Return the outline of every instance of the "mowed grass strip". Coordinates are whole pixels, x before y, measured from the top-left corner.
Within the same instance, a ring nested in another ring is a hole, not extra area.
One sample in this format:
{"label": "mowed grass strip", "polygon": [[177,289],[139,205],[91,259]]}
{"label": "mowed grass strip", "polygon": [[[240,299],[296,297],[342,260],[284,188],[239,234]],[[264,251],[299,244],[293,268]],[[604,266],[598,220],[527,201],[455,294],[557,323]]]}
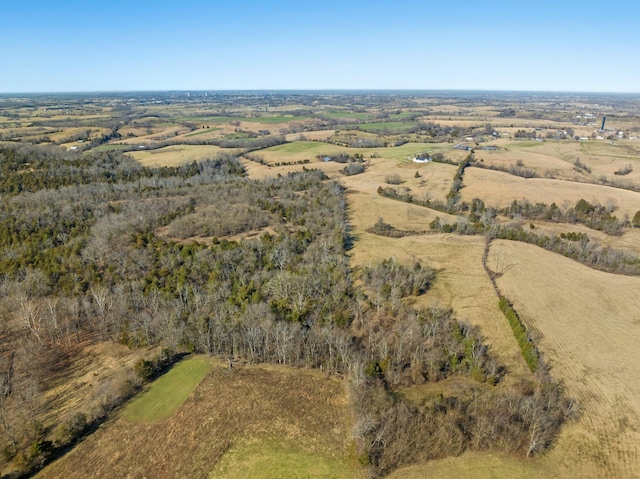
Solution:
{"label": "mowed grass strip", "polygon": [[143,393],[129,403],[123,413],[123,417],[127,420],[134,423],[149,424],[160,422],[169,418],[180,407],[211,369],[212,365],[206,358],[196,356],[180,362],[174,366],[171,370],[152,383],[148,390]]}
{"label": "mowed grass strip", "polygon": [[201,135],[215,131],[218,131],[222,129],[217,127],[215,128],[211,128],[203,129],[184,135],[184,137],[191,137]]}

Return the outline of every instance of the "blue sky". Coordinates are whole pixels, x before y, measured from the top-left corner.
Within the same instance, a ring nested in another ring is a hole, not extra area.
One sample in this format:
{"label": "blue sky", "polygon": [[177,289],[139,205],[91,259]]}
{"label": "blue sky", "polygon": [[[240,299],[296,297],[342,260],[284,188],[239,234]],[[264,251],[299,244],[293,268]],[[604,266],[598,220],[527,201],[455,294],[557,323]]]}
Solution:
{"label": "blue sky", "polygon": [[640,92],[640,1],[608,2],[429,1],[395,0],[297,2],[285,0],[257,1],[148,1],[2,0],[0,7],[0,92],[40,92],[152,90],[288,89],[453,89]]}

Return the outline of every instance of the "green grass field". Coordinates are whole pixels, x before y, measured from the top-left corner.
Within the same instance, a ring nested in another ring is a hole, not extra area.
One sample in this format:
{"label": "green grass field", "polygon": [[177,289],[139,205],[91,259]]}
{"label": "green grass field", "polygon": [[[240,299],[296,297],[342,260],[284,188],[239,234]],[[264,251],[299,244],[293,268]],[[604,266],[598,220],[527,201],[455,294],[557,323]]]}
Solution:
{"label": "green grass field", "polygon": [[345,463],[344,458],[340,458],[328,452],[308,451],[295,442],[290,440],[267,438],[256,439],[249,441],[237,443],[228,450],[211,474],[209,479],[224,479],[247,478],[259,479],[338,478],[349,479],[363,477],[362,468],[358,467],[354,459],[352,464]]}
{"label": "green grass field", "polygon": [[357,125],[361,130],[370,132],[374,132],[378,133],[387,132],[399,133],[407,131],[415,125],[409,122],[381,122],[377,123],[365,123]]}
{"label": "green grass field", "polygon": [[239,120],[247,122],[252,122],[264,124],[273,124],[284,123],[297,120],[304,120],[310,118],[306,116],[297,116],[285,115],[283,116],[265,116],[245,118],[238,118]]}
{"label": "green grass field", "polygon": [[[294,142],[276,146],[266,149],[284,155],[291,155],[306,152],[315,154],[319,154],[323,151],[328,149],[335,148],[335,145],[331,145],[326,143],[320,142],[301,141],[299,142]],[[337,147],[340,149],[347,149],[345,148]]]}
{"label": "green grass field", "polygon": [[104,144],[92,149],[91,151],[104,151],[125,150],[130,150],[132,147],[132,145],[114,144]]}
{"label": "green grass field", "polygon": [[369,117],[369,113],[359,113],[351,112],[333,111],[335,112],[326,113],[321,116],[335,119],[351,119],[364,120],[366,121]]}
{"label": "green grass field", "polygon": [[148,424],[160,422],[172,416],[211,369],[210,361],[202,357],[192,357],[177,364],[168,372],[152,383],[149,389],[129,403],[123,413],[123,417],[130,422]]}
{"label": "green grass field", "polygon": [[208,129],[203,129],[195,132],[184,135],[184,137],[191,137],[200,135],[205,134],[211,132],[220,130],[222,128],[206,128]]}

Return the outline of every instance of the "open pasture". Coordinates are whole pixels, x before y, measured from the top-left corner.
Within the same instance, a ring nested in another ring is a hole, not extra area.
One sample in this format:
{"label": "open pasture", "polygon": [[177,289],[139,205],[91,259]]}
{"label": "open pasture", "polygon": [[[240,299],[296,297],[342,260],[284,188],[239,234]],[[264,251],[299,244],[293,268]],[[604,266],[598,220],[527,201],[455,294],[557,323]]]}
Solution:
{"label": "open pasture", "polygon": [[605,186],[551,179],[539,178],[526,179],[498,171],[486,170],[472,167],[465,170],[464,181],[464,186],[461,192],[463,201],[471,202],[475,198],[482,198],[487,205],[501,208],[516,200],[528,199],[532,203],[539,202],[549,204],[553,202],[562,207],[566,204],[573,207],[581,198],[592,204],[599,203],[603,205],[612,204],[618,206],[614,214],[620,218],[625,214],[631,217],[640,209],[640,193]]}
{"label": "open pasture", "polygon": [[359,129],[369,132],[384,134],[388,133],[390,134],[394,134],[406,132],[413,128],[415,124],[408,122],[395,122],[391,121],[389,122],[381,122],[363,123],[357,125]]}
{"label": "open pasture", "polygon": [[531,245],[496,240],[492,245],[488,264],[495,269],[495,264],[514,265],[497,281],[501,291],[511,300],[551,366],[554,375],[563,380],[570,395],[579,401],[582,415],[576,424],[569,424],[560,435],[557,446],[542,461],[555,462],[564,477],[639,477],[640,457],[637,447],[640,442],[640,374],[637,367],[640,338],[640,278],[615,275],[597,271]]}
{"label": "open pasture", "polygon": [[113,142],[115,143],[130,144],[151,143],[168,140],[174,140],[181,135],[185,135],[193,131],[192,128],[181,125],[170,124],[164,125],[155,124],[154,126],[147,129],[145,129],[145,133],[139,136],[129,137],[122,139],[121,137]]}
{"label": "open pasture", "polygon": [[344,388],[341,383],[320,373],[276,367],[236,366],[230,371],[220,363],[213,363],[213,368],[177,411],[163,422],[152,424],[136,424],[119,417],[111,421],[62,458],[44,469],[37,477],[47,478],[174,477],[206,478],[213,477],[324,477],[364,478],[364,472],[354,456],[349,430],[350,412]]}
{"label": "open pasture", "polygon": [[87,346],[67,364],[68,369],[64,369],[65,358],[53,365],[55,371],[47,379],[48,388],[44,393],[44,397],[50,409],[42,419],[42,425],[47,430],[51,429],[57,435],[60,430],[59,425],[79,413],[83,414],[91,421],[101,415],[105,404],[121,389],[126,389],[134,378],[133,372],[134,364],[141,359],[146,359],[158,353],[156,348],[150,348],[133,350],[123,345],[106,343],[101,343]]}
{"label": "open pasture", "polygon": [[306,160],[315,161],[315,157],[319,155],[335,155],[343,153],[352,154],[352,149],[336,145],[329,144],[321,142],[305,141],[300,141],[276,146],[260,150],[256,153],[264,157],[266,162],[272,164],[278,162],[286,163]]}
{"label": "open pasture", "polygon": [[200,161],[206,159],[213,159],[222,150],[219,147],[210,145],[174,145],[153,150],[144,150],[126,153],[145,166],[177,166],[181,164],[193,161]]}
{"label": "open pasture", "polygon": [[[420,200],[429,199],[439,201],[445,201],[452,184],[457,166],[432,162],[424,164],[418,164],[405,160],[401,162],[390,161],[383,158],[375,158],[367,161],[367,170],[362,174],[344,178],[342,182],[348,187],[371,194],[377,194],[378,187],[409,188],[414,197]],[[398,185],[388,185],[385,178],[396,175],[399,177],[402,183]],[[416,177],[417,172],[421,177]]]}
{"label": "open pasture", "polygon": [[348,192],[350,212],[349,220],[352,226],[356,246],[351,252],[351,262],[354,267],[371,266],[383,259],[391,257],[404,262],[419,260],[438,271],[432,290],[417,300],[423,307],[433,303],[452,308],[458,318],[464,320],[477,327],[501,362],[514,374],[526,373],[526,366],[519,352],[510,327],[498,308],[498,300],[482,265],[482,256],[484,249],[484,238],[479,236],[462,236],[446,234],[434,234],[414,235],[401,238],[391,238],[366,232],[381,217],[394,227],[405,230],[428,231],[428,223],[437,216],[446,221],[455,222],[454,217],[426,208],[360,192]]}
{"label": "open pasture", "polygon": [[314,141],[324,141],[330,138],[335,134],[335,130],[319,130],[315,131],[308,131],[297,133],[290,133],[284,136],[287,142],[300,141],[305,141],[309,140]]}
{"label": "open pasture", "polygon": [[499,148],[495,150],[476,150],[475,156],[478,161],[482,160],[485,165],[508,168],[520,164],[526,169],[535,171],[539,176],[544,177],[547,171],[553,172],[554,176],[565,178],[576,178],[580,174],[574,170],[573,163],[579,155],[579,145],[556,142],[515,142],[507,140],[499,140],[490,144]]}

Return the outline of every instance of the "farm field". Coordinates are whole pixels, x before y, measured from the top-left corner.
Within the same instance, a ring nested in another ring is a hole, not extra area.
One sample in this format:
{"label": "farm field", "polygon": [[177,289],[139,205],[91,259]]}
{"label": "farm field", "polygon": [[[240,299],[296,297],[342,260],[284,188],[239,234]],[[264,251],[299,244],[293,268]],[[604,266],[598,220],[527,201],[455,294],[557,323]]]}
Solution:
{"label": "farm field", "polygon": [[617,207],[614,214],[621,218],[624,214],[631,218],[640,208],[640,193],[606,186],[541,178],[521,178],[503,172],[469,167],[465,173],[464,187],[461,191],[463,201],[470,201],[474,198],[482,198],[486,204],[499,208],[505,207],[515,200],[527,199],[532,203],[542,202],[550,205],[553,201],[561,208],[567,205],[574,206],[580,199],[584,199],[592,204],[613,205]]}
{"label": "farm field", "polygon": [[[397,228],[423,230],[436,215],[425,208],[413,205],[403,205],[385,198],[372,198],[368,195],[354,192],[348,195],[353,211],[351,218],[356,240],[351,259],[354,268],[369,266],[389,256],[408,262],[418,260],[440,272],[431,291],[420,300],[425,306],[433,303],[452,308],[460,318],[480,328],[481,333],[504,364],[515,374],[525,373],[526,367],[518,351],[513,348],[513,335],[497,305],[497,301],[490,282],[483,269],[481,261],[484,248],[484,239],[480,237],[462,237],[454,235],[426,234],[394,239],[365,232],[380,216]],[[442,219],[446,216],[438,213]]]}
{"label": "farm field", "polygon": [[199,161],[209,158],[213,158],[222,150],[217,146],[191,145],[176,145],[152,150],[145,150],[126,153],[132,156],[135,160],[146,166],[177,166],[181,164],[193,161]]}
{"label": "farm field", "polygon": [[[544,177],[549,173],[560,178],[564,178],[593,181],[605,177],[610,181],[630,182],[637,181],[640,177],[640,172],[637,167],[634,171],[633,166],[638,166],[638,152],[637,142],[627,141],[617,142],[613,145],[609,142],[597,140],[593,141],[569,142],[548,141],[544,142],[518,141],[500,139],[489,144],[498,148],[497,150],[477,151],[477,159],[488,165],[507,167],[521,163],[524,168],[534,170],[540,177]],[[624,176],[616,175],[616,171],[624,170],[630,164],[633,170]],[[573,168],[576,160],[588,167],[590,171]]]}
{"label": "farm field", "polygon": [[498,286],[513,303],[530,329],[555,374],[564,381],[569,393],[579,401],[582,417],[561,434],[556,447],[543,461],[557,462],[560,471],[566,468],[567,477],[637,477],[640,472],[640,458],[637,446],[640,442],[640,434],[637,427],[640,417],[640,375],[633,365],[637,362],[640,337],[640,279],[598,272],[570,260],[545,251],[534,246],[497,240],[491,246],[489,264],[498,260],[515,266],[498,279]]}
{"label": "farm field", "polygon": [[341,383],[322,374],[275,367],[237,366],[230,373],[226,367],[213,361],[211,370],[178,410],[162,422],[147,424],[130,423],[124,417],[115,419],[84,441],[70,453],[45,469],[36,477],[53,478],[136,476],[210,478],[238,477],[247,473],[251,477],[336,477],[353,478],[364,477],[364,472],[351,451],[348,429],[349,419],[348,401]]}

